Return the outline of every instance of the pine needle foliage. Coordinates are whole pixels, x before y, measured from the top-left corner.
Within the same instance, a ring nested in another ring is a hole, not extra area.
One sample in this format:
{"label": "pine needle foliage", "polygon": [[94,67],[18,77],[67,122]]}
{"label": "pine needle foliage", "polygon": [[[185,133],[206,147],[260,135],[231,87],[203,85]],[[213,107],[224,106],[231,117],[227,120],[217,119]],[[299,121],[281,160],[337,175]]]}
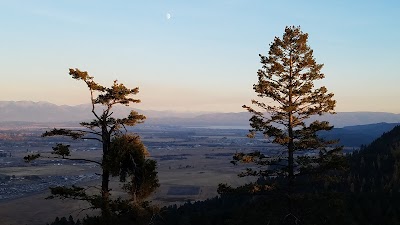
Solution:
{"label": "pine needle foliage", "polygon": [[268,179],[272,177],[283,177],[287,178],[289,189],[293,188],[296,177],[306,174],[317,174],[324,170],[334,169],[339,166],[337,162],[342,160],[340,153],[341,147],[334,147],[336,141],[327,141],[318,136],[318,131],[330,131],[333,127],[328,122],[316,120],[309,122],[317,116],[327,113],[333,114],[336,102],[333,98],[334,94],[329,92],[325,86],[315,87],[315,83],[325,77],[321,70],[324,64],[318,64],[313,55],[313,51],[308,44],[308,34],[301,31],[300,27],[287,26],[282,37],[275,37],[271,45],[267,56],[259,55],[262,66],[257,73],[258,82],[252,86],[258,97],[251,101],[252,105],[243,105],[244,109],[251,113],[250,124],[252,128],[248,137],[255,137],[257,133],[262,133],[267,140],[278,145],[282,146],[280,154],[271,155],[266,152],[240,153],[235,154],[233,163],[254,163],[258,166],[248,168],[239,176],[256,176]]}

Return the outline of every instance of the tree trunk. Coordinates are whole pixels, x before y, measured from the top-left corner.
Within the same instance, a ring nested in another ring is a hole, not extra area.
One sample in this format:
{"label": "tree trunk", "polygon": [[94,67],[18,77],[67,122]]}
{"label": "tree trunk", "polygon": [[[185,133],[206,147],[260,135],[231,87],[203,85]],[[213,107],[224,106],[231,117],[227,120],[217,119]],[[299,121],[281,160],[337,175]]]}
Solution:
{"label": "tree trunk", "polygon": [[291,214],[293,213],[292,198],[293,191],[294,187],[294,149],[293,136],[292,117],[292,113],[289,113],[289,122],[288,133],[289,137],[288,150],[288,177],[289,181],[288,188],[288,195],[289,213]]}
{"label": "tree trunk", "polygon": [[288,104],[289,108],[288,117],[288,134],[289,138],[288,149],[288,166],[289,190],[291,193],[292,185],[293,187],[294,171],[294,148],[293,121],[293,108],[292,110],[293,102],[293,91],[292,82],[293,78],[292,65],[292,55],[290,52],[289,56],[290,58],[289,79],[289,96],[289,100]]}
{"label": "tree trunk", "polygon": [[101,210],[102,216],[107,224],[109,224],[110,215],[109,200],[109,176],[110,174],[108,170],[103,168],[102,179],[102,184],[101,188],[102,200]]}
{"label": "tree trunk", "polygon": [[292,189],[294,177],[294,152],[293,133],[293,129],[291,124],[292,120],[292,116],[290,112],[289,126],[288,130],[289,140],[290,138],[288,145],[288,167],[289,189]]}
{"label": "tree trunk", "polygon": [[292,201],[292,197],[294,182],[294,145],[293,124],[293,113],[292,109],[293,101],[293,92],[292,81],[293,77],[292,66],[292,57],[290,52],[290,69],[289,74],[290,72],[289,80],[290,78],[289,87],[289,110],[288,115],[289,119],[288,124],[288,134],[289,138],[288,149],[288,177],[289,181],[288,188],[289,213],[292,214],[293,210]]}
{"label": "tree trunk", "polygon": [[107,168],[108,158],[110,143],[110,137],[106,124],[102,126],[103,156],[102,161],[103,165],[102,166],[102,181],[101,192],[102,198],[101,209],[101,213],[105,224],[110,225],[108,224],[112,224],[110,219],[111,215],[109,203],[110,194],[109,183],[110,172]]}

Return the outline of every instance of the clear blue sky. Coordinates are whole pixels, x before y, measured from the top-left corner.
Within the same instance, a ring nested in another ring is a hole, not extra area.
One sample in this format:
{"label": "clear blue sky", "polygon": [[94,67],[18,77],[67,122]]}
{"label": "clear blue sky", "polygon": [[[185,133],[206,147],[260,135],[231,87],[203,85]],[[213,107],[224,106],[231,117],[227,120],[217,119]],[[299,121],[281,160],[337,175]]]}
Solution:
{"label": "clear blue sky", "polygon": [[115,78],[131,87],[139,85],[141,92],[138,96],[144,102],[136,107],[144,109],[198,111],[215,111],[236,112],[243,111],[241,105],[248,104],[255,95],[251,86],[257,81],[256,73],[260,66],[258,54],[267,54],[269,45],[275,36],[282,36],[285,25],[300,25],[303,31],[309,33],[309,43],[314,52],[317,62],[326,64],[323,70],[327,78],[320,82],[333,92],[337,101],[337,111],[383,111],[400,113],[400,73],[398,68],[400,47],[400,3],[396,1],[349,1],[345,0],[325,1],[255,1],[247,0],[173,1],[149,1],[39,0],[38,1],[0,0],[0,65],[1,69],[0,100],[31,100],[73,105],[88,103],[88,94],[84,85],[68,77],[68,68],[77,68],[88,71],[100,82],[108,86]]}

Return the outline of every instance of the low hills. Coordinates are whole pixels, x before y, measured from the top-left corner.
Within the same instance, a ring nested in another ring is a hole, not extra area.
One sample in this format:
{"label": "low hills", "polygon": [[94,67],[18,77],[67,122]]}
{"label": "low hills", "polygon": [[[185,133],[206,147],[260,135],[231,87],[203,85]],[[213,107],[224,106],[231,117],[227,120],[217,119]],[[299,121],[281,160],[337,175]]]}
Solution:
{"label": "low hills", "polygon": [[342,128],[335,128],[330,131],[319,132],[319,135],[324,138],[329,140],[336,139],[340,139],[339,144],[344,146],[351,147],[358,147],[362,145],[368,145],[373,141],[378,138],[384,133],[389,131],[400,124],[400,123],[376,123],[374,124],[370,124],[350,126],[346,126]]}

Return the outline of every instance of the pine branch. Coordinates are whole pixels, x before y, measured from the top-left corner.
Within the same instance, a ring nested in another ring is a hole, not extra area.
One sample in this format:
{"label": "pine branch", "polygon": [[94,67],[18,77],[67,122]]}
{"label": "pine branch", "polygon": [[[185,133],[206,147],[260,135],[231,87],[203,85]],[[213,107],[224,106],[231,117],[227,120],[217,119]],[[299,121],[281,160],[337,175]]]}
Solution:
{"label": "pine branch", "polygon": [[45,156],[38,154],[36,155],[29,155],[25,157],[24,158],[26,162],[30,162],[31,161],[39,158],[56,159],[68,160],[75,161],[83,161],[97,164],[101,166],[103,165],[102,163],[94,160],[86,159],[82,158],[78,158],[60,157],[55,156],[53,157],[49,156]]}

